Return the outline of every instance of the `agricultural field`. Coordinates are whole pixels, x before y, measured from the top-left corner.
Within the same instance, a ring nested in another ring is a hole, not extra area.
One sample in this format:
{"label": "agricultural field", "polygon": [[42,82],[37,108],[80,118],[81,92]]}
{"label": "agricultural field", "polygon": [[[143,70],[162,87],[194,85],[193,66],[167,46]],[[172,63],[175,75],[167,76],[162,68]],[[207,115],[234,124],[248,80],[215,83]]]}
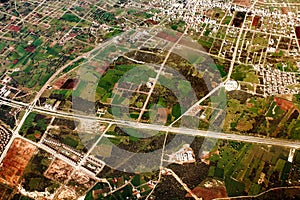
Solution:
{"label": "agricultural field", "polygon": [[287,159],[289,149],[282,149],[278,147],[270,147],[238,142],[228,141],[220,141],[217,147],[212,152],[209,159],[210,164],[208,176],[220,180],[224,181],[227,190],[228,196],[256,195],[273,187],[285,186],[288,184],[288,180],[292,165]]}
{"label": "agricultural field", "polygon": [[47,138],[50,138],[62,144],[64,144],[77,150],[81,152],[87,152],[90,147],[94,144],[101,135],[102,133],[106,128],[107,124],[103,123],[95,124],[84,124],[84,122],[75,121],[66,119],[58,118],[56,118],[53,122],[52,126],[50,127],[48,131]]}
{"label": "agricultural field", "polygon": [[[72,98],[73,108],[82,112],[95,112],[93,104],[95,104],[96,110],[103,112],[100,116],[124,118],[132,120],[140,120],[143,122],[170,124],[183,113],[190,106],[207,93],[210,86],[205,80],[202,73],[198,73],[195,67],[185,59],[174,53],[171,54],[165,64],[171,69],[166,69],[164,75],[160,75],[153,90],[151,92],[151,86],[154,82],[159,68],[158,64],[162,64],[164,52],[160,52],[155,49],[142,49],[141,51],[137,51],[126,53],[124,57],[119,57],[111,64],[107,66],[101,66],[101,64],[93,61],[83,65],[83,70],[80,74],[80,81],[77,87],[72,94]],[[214,74],[214,70],[222,69],[221,65],[212,65],[210,60],[205,58],[194,58],[193,55],[189,55],[192,62],[202,62],[209,65],[211,68],[207,69],[208,73],[204,75],[218,82],[221,78]],[[70,98],[70,91],[60,90],[59,94],[63,97]],[[132,60],[142,60],[150,64],[144,65],[133,63]],[[108,47],[101,54],[109,55],[110,47]],[[167,37],[163,31],[159,37]],[[175,71],[179,71],[180,75],[175,74]],[[161,117],[157,118],[152,118],[156,115]],[[100,57],[99,53],[94,56]],[[152,95],[149,99],[147,95]],[[189,98],[194,96],[194,100]],[[95,88],[95,81],[97,85]]]}
{"label": "agricultural field", "polygon": [[264,98],[256,95],[252,95],[242,91],[233,91],[226,94],[228,98],[226,111],[227,113],[223,129],[227,132],[260,135],[269,137],[291,139],[299,139],[298,128],[299,111],[299,107],[296,102],[294,104],[292,101],[288,100],[288,96],[279,96]]}
{"label": "agricultural field", "polygon": [[2,105],[0,111],[0,120],[6,124],[9,125],[10,128],[14,128],[16,124],[15,125],[16,120],[19,116],[19,109],[15,108],[7,107],[9,106]]}
{"label": "agricultural field", "polygon": [[[137,174],[124,173],[110,168],[106,166],[100,174],[101,177],[106,177],[104,182],[99,182],[89,191],[85,197],[85,200],[102,199],[120,199],[125,195],[130,198],[134,199],[138,197],[137,194],[141,197],[146,197],[149,193],[153,187],[152,181],[157,181],[157,172]],[[116,190],[116,193],[111,191]]]}
{"label": "agricultural field", "polygon": [[22,176],[22,187],[27,191],[32,192],[36,191],[41,192],[49,191],[52,195],[55,191],[60,185],[58,182],[50,180],[44,176],[44,173],[47,169],[51,163],[54,158],[48,153],[42,150],[38,150],[40,151],[35,155],[32,158],[26,167]]}
{"label": "agricultural field", "polygon": [[39,141],[47,129],[48,126],[51,121],[51,117],[32,112],[29,115],[22,127],[19,133],[28,139],[29,139],[35,142]]}
{"label": "agricultural field", "polygon": [[163,200],[201,199],[208,200],[234,197],[238,199],[299,199],[300,179],[300,16],[300,0],[248,0],[218,1],[176,0],[172,1],[126,0],[70,1],[42,0],[20,1],[0,0],[0,200],[76,200],[105,200],[140,199]]}
{"label": "agricultural field", "polygon": [[74,59],[75,55],[71,56],[72,55],[67,56],[68,52],[72,52],[76,45],[76,49],[81,46],[81,48],[86,48],[80,44],[75,42],[71,42],[67,45],[64,48],[58,45],[52,45],[40,38],[35,35],[29,35],[24,39],[23,43],[17,44],[16,43],[15,52],[8,55],[7,60],[12,63],[6,69],[19,69],[19,71],[12,72],[11,76],[17,83],[20,87],[24,87],[32,89],[39,90],[43,86],[53,73],[55,71],[59,68],[57,67],[62,65],[70,60]]}

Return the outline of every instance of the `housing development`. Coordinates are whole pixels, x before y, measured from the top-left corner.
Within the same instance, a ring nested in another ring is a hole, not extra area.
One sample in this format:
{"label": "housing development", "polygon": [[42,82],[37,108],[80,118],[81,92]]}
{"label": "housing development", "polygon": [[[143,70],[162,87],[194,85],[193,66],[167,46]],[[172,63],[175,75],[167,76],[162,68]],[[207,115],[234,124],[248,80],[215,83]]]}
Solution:
{"label": "housing development", "polygon": [[114,0],[0,0],[0,200],[92,200],[109,199],[113,200],[132,199],[160,200],[183,199],[210,200],[215,199],[300,199],[300,0]]}

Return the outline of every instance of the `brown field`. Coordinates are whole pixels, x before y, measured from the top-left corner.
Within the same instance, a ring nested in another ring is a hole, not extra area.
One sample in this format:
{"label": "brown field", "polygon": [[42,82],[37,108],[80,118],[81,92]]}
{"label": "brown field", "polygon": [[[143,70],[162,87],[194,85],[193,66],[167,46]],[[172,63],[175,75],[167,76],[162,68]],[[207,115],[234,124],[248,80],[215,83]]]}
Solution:
{"label": "brown field", "polygon": [[281,11],[283,14],[288,14],[290,11],[291,10],[287,7],[283,7],[282,6]]}
{"label": "brown field", "polygon": [[172,35],[163,31],[164,32],[159,32],[156,36],[158,37],[174,43],[179,39],[181,35],[179,34],[181,33],[176,33],[176,35]]}
{"label": "brown field", "polygon": [[62,89],[75,90],[77,87],[79,83],[79,79],[73,78],[75,79],[69,79],[66,81],[64,83],[61,87],[60,89]]}
{"label": "brown field", "polygon": [[287,111],[291,109],[294,105],[292,104],[294,103],[280,98],[275,97],[274,101],[277,103],[275,104],[281,108],[281,110]]}
{"label": "brown field", "polygon": [[71,174],[73,170],[72,166],[71,166],[65,162],[61,160],[57,159],[55,159],[44,174],[44,176],[52,180],[59,181],[57,182],[63,183],[68,179]]}
{"label": "brown field", "polygon": [[261,18],[260,16],[255,16],[252,23],[252,26],[257,26]]}
{"label": "brown field", "polygon": [[76,171],[72,176],[70,181],[69,181],[67,185],[70,188],[74,188],[72,189],[76,192],[77,196],[81,196],[89,190],[95,185],[96,181],[87,175],[82,172],[78,171]]}
{"label": "brown field", "polygon": [[53,85],[53,89],[57,89],[57,90],[61,88],[67,79],[68,78],[64,76],[64,77],[61,78],[56,81]]}
{"label": "brown field", "polygon": [[[209,188],[201,187],[197,187],[192,190],[193,193],[198,197],[203,199],[204,200],[211,200],[217,198],[226,198],[227,196],[226,188],[223,186],[219,186],[217,187]],[[189,194],[187,194],[186,197],[193,197]]]}
{"label": "brown field", "polygon": [[37,149],[35,146],[27,142],[20,139],[15,139],[2,163],[2,166],[0,170],[0,182],[4,183],[10,186],[15,186],[18,184],[19,180],[22,175],[24,170],[34,153]]}
{"label": "brown field", "polygon": [[251,6],[251,4],[249,0],[234,0],[233,3],[234,4],[236,4],[240,6],[244,6],[250,8]]}

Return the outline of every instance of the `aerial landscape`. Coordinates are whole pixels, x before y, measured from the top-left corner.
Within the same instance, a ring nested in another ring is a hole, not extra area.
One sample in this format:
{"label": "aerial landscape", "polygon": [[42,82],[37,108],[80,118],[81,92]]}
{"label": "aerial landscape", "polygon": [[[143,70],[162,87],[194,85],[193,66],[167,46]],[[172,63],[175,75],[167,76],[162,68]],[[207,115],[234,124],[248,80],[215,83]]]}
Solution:
{"label": "aerial landscape", "polygon": [[300,199],[300,0],[72,0],[0,0],[0,200],[120,200],[139,199],[152,200],[275,199]]}

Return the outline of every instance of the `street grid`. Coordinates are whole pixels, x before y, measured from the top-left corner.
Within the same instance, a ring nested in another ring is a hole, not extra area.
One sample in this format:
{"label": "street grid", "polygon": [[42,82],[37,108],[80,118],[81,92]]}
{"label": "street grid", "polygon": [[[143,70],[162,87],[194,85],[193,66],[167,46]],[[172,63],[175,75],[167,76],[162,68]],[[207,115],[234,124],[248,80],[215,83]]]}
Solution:
{"label": "street grid", "polygon": [[[233,42],[234,51],[232,55],[232,59],[226,58],[221,52],[223,46],[226,46],[224,38],[218,55],[213,54],[210,52],[204,52],[200,50],[195,50],[207,54],[207,55],[226,60],[231,61],[229,71],[227,78],[204,97],[194,104],[187,112],[183,114],[174,122],[169,126],[161,126],[150,124],[144,124],[139,122],[147,106],[152,93],[165,64],[173,49],[187,33],[190,27],[189,24],[181,36],[169,50],[156,76],[155,81],[148,94],[147,99],[142,109],[137,122],[135,122],[101,118],[101,117],[79,115],[75,113],[68,113],[60,111],[49,110],[37,105],[41,96],[59,75],[69,66],[82,58],[92,58],[97,55],[91,57],[90,53],[97,51],[106,47],[101,45],[97,47],[91,52],[83,54],[62,67],[53,74],[35,96],[34,100],[30,103],[25,103],[12,100],[1,96],[0,103],[11,107],[22,108],[26,111],[19,123],[12,131],[12,136],[0,158],[0,163],[2,162],[13,141],[17,138],[22,139],[52,154],[56,157],[66,162],[77,170],[84,168],[82,166],[94,148],[105,135],[106,131],[114,124],[132,127],[137,127],[140,129],[171,132],[169,133],[184,134],[193,136],[208,137],[226,140],[230,140],[254,143],[266,145],[274,145],[283,147],[299,149],[300,147],[300,142],[281,139],[265,138],[261,138],[253,136],[249,136],[233,134],[228,134],[209,131],[195,130],[182,127],[178,128],[172,126],[196,106],[208,98],[213,94],[223,87],[226,81],[230,80],[235,64],[240,63],[240,59],[243,46],[245,42],[245,31],[252,32],[255,34],[260,33],[265,34],[271,38],[272,36],[281,37],[286,37],[286,35],[282,35],[277,33],[273,33],[260,31],[254,31],[246,27],[247,14],[253,10],[257,4],[260,5],[262,4],[267,5],[271,3],[263,3],[257,0],[252,3],[252,4],[248,11],[241,28],[234,28],[239,31],[235,44]],[[19,132],[28,116],[32,112],[36,112],[56,117],[75,119],[86,119],[101,122],[105,122],[109,124],[101,136],[88,152],[79,163],[75,163],[63,156],[57,153],[41,143],[35,143],[20,135]],[[42,12],[41,7],[45,8],[46,1],[41,2],[35,1],[30,1],[38,3],[38,4],[34,10],[26,16],[22,16],[18,18],[19,22],[16,25],[26,22],[29,23],[34,23],[26,20],[34,13]],[[195,13],[197,9],[197,1],[190,1],[190,6],[195,9],[189,20],[193,21]],[[230,25],[221,24],[223,20],[222,19],[217,29],[226,28],[226,38],[230,31]],[[85,20],[89,21],[90,10],[87,10],[84,16],[78,16],[81,20]],[[60,39],[61,44],[65,42],[64,40],[80,22],[78,22],[75,26]],[[9,39],[4,36],[9,32],[5,30],[9,25],[2,29],[0,39]],[[258,63],[266,62],[267,53],[262,53]],[[60,5],[51,5],[53,15],[60,9]],[[152,27],[150,31],[153,30],[163,24],[167,19],[167,17],[161,21],[161,23]],[[161,166],[162,169],[164,150],[166,143],[166,138],[165,143],[162,147]],[[74,1],[69,6],[65,12],[70,11],[70,8],[78,3],[78,1]],[[51,16],[49,14],[38,20],[37,22],[43,25],[43,19],[47,16]],[[299,6],[299,3],[288,3],[287,6]],[[140,45],[142,46],[152,39],[151,37]],[[272,5],[282,5],[282,3],[272,3]],[[296,39],[295,33],[293,33],[292,39]],[[172,11],[173,7],[170,7],[168,11]],[[98,8],[104,9],[104,8],[97,5]],[[297,42],[298,52],[299,50],[299,45]],[[138,3],[133,6],[139,6]],[[190,8],[188,4],[186,8]],[[161,177],[161,172],[160,174],[159,181]],[[58,14],[63,15],[63,13],[59,13]],[[150,197],[151,193],[147,196]]]}

